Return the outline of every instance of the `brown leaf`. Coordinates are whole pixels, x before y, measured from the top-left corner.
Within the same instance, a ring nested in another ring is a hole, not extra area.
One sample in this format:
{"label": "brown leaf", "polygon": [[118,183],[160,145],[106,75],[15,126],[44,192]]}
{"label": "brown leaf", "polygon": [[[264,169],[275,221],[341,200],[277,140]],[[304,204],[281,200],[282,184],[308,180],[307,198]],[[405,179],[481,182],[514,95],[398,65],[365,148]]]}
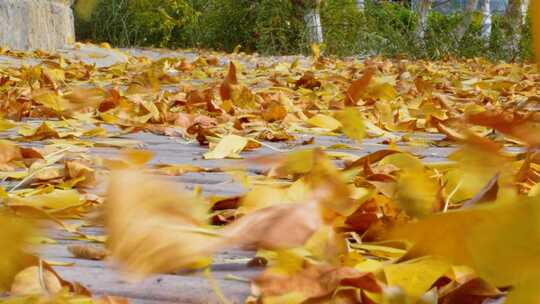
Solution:
{"label": "brown leaf", "polygon": [[238,82],[236,74],[236,68],[235,64],[231,61],[229,65],[229,70],[227,75],[222,83],[220,87],[220,95],[222,100],[230,100],[231,98],[231,90],[232,90],[231,86],[237,84],[238,84]]}
{"label": "brown leaf", "polygon": [[109,254],[109,253],[105,248],[93,245],[86,244],[84,245],[69,245],[67,248],[69,252],[73,254],[77,258],[92,260],[102,260],[106,258]]}
{"label": "brown leaf", "polygon": [[371,81],[375,72],[373,68],[367,68],[361,78],[352,82],[346,93],[346,98],[345,105],[349,106],[353,106],[357,104],[357,103],[361,97],[365,92]]}
{"label": "brown leaf", "polygon": [[316,88],[320,88],[322,84],[317,78],[316,80],[315,74],[309,71],[304,73],[304,74],[301,78],[297,80],[295,84],[297,89],[298,88],[304,88],[312,90]]}
{"label": "brown leaf", "polygon": [[89,167],[81,162],[77,161],[65,161],[65,171],[68,178],[75,179],[82,178],[82,180],[76,184],[83,187],[91,187],[95,186],[96,182],[95,170]]}
{"label": "brown leaf", "polygon": [[6,166],[6,165],[12,161],[17,160],[21,160],[22,156],[20,148],[15,144],[9,141],[5,140],[0,140],[0,167]]}
{"label": "brown leaf", "polygon": [[279,121],[285,118],[287,114],[287,110],[281,103],[277,102],[271,102],[262,113],[263,118],[268,122]]}
{"label": "brown leaf", "polygon": [[486,111],[478,113],[472,114],[467,117],[467,121],[470,123],[491,128],[505,134],[523,141],[532,146],[540,145],[540,130],[537,123],[534,123],[531,119],[531,114],[521,114],[517,112],[505,111]]}
{"label": "brown leaf", "polygon": [[277,274],[270,271],[266,271],[255,279],[254,283],[260,291],[266,297],[277,296],[293,292],[300,292],[307,300],[309,299],[327,296],[336,290],[340,285],[361,288],[373,292],[382,292],[381,287],[373,275],[360,272],[352,268],[348,268],[344,267],[338,268],[328,265],[319,265],[307,264],[302,270],[292,275],[287,275]]}

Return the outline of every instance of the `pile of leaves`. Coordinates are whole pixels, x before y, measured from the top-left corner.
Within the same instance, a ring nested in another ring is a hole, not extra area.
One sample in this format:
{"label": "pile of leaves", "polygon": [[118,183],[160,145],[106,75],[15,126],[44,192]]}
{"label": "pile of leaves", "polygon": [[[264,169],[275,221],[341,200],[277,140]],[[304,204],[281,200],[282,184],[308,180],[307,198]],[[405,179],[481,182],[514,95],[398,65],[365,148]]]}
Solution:
{"label": "pile of leaves", "polygon": [[[128,63],[101,68],[42,52],[19,53],[1,49],[0,54],[41,61],[39,65],[0,69],[0,129],[9,140],[0,141],[0,175],[6,182],[0,193],[2,205],[2,245],[10,250],[0,253],[0,288],[14,296],[13,301],[62,302],[94,301],[81,285],[63,281],[47,263],[25,250],[41,234],[30,231],[35,219],[45,220],[88,241],[106,242],[107,251],[84,246],[70,248],[75,255],[95,259],[111,258],[136,279],[156,273],[207,267],[214,253],[227,248],[255,249],[258,255],[249,264],[266,266],[253,283],[253,296],[247,303],[482,303],[503,298],[508,303],[537,303],[540,229],[540,155],[539,74],[532,64],[491,63],[481,59],[437,62],[378,58],[366,60],[324,58],[316,45],[312,57],[270,58],[244,55],[201,52],[194,61],[179,56],[152,61],[144,57],[131,57]],[[137,143],[116,138],[140,131],[181,138],[209,148],[204,159],[242,158],[244,152],[286,141],[296,151],[243,160],[267,168],[261,176],[244,175],[249,191],[240,197],[208,198],[198,192],[190,193],[161,180],[158,175],[177,175],[208,170],[188,164],[148,165],[153,153],[135,149]],[[359,158],[336,153],[296,140],[302,134],[346,136],[358,143],[369,137],[388,147]],[[108,236],[98,237],[82,234],[77,226],[66,224],[63,219],[79,219],[93,210],[101,210]],[[447,162],[424,162],[405,147],[453,147]],[[102,146],[121,148],[123,158],[109,159],[88,153],[90,148]],[[443,134],[431,140],[418,140],[414,134]],[[104,298],[105,304],[121,300]]]}

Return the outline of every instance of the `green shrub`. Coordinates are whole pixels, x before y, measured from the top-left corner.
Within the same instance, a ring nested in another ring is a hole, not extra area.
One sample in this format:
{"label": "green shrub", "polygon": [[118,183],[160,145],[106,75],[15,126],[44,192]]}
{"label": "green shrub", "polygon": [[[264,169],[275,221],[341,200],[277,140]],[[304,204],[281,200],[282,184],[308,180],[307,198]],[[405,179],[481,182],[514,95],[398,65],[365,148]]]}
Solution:
{"label": "green shrub", "polygon": [[[293,4],[291,0],[98,0],[98,4],[89,21],[77,18],[76,28],[79,39],[99,42],[106,41],[118,46],[196,47],[230,51],[240,44],[243,51],[267,54],[292,54],[309,52],[308,42],[302,8]],[[438,59],[451,56],[464,57],[484,56],[494,60],[505,59],[532,59],[531,37],[528,26],[524,27],[520,48],[517,52],[506,47],[510,35],[508,22],[503,16],[494,16],[490,42],[481,38],[481,16],[476,12],[468,30],[460,41],[456,38],[455,30],[465,15],[461,13],[443,14],[433,11],[429,15],[425,38],[420,42],[416,36],[417,17],[409,7],[398,2],[368,1],[364,12],[357,11],[354,0],[324,0],[321,9],[321,19],[324,31],[326,53],[340,56],[365,55],[406,56],[416,58]]]}
{"label": "green shrub", "polygon": [[308,43],[305,26],[303,19],[303,12],[292,4],[290,0],[260,0],[256,11],[255,30],[256,48],[260,53],[267,54],[296,54],[306,52]]}
{"label": "green shrub", "polygon": [[365,35],[366,31],[364,15],[356,9],[355,0],[327,0],[321,8],[321,20],[324,27],[324,35],[326,48],[325,51],[330,54],[334,54],[340,56],[348,56],[354,54],[358,54],[363,48],[363,43],[365,40]]}
{"label": "green shrub", "polygon": [[97,41],[107,41],[119,46],[147,46],[147,45],[164,47],[169,46],[182,38],[177,36],[173,38],[173,33],[182,33],[182,29],[197,21],[197,14],[185,0],[99,0],[95,10],[88,21],[78,18],[76,23],[77,33],[81,38]]}

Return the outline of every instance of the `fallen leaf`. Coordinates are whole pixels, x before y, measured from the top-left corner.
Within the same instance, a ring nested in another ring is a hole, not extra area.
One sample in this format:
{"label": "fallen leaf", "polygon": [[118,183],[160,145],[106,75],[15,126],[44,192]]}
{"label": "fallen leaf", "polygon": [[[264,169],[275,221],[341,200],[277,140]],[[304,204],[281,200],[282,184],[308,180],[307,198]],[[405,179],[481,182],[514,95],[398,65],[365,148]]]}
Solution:
{"label": "fallen leaf", "polygon": [[342,127],[342,125],[339,121],[332,117],[327,115],[321,114],[316,114],[308,120],[307,119],[307,123],[315,127],[326,129],[329,131],[334,131]]}
{"label": "fallen leaf", "polygon": [[7,205],[12,207],[21,206],[28,206],[41,209],[48,210],[60,210],[81,205],[82,203],[79,193],[75,190],[60,190],[56,189],[49,193],[34,195],[33,196],[21,197],[13,196],[8,199]]}
{"label": "fallen leaf", "polygon": [[398,286],[403,289],[412,302],[416,301],[429,290],[436,281],[451,269],[451,265],[447,262],[436,258],[426,257],[427,258],[422,258],[385,266],[384,270],[386,281],[389,286]]}
{"label": "fallen leaf", "polygon": [[68,251],[74,255],[77,258],[93,260],[102,260],[106,258],[110,253],[104,248],[93,245],[88,245],[70,245],[67,247]]}
{"label": "fallen leaf", "polygon": [[235,158],[240,158],[239,154],[247,145],[249,141],[248,139],[240,136],[234,135],[227,135],[221,139],[217,145],[215,146],[213,150],[204,154],[204,159],[212,159]]}
{"label": "fallen leaf", "polygon": [[40,269],[39,266],[32,266],[23,270],[16,275],[11,286],[10,294],[14,296],[48,294],[54,294],[58,292],[62,289],[62,284],[55,274],[46,269]]}
{"label": "fallen leaf", "polygon": [[342,127],[342,132],[347,136],[352,139],[359,141],[363,140],[366,134],[366,130],[363,119],[362,115],[356,109],[348,108],[341,112],[336,115],[337,120],[341,123]]}

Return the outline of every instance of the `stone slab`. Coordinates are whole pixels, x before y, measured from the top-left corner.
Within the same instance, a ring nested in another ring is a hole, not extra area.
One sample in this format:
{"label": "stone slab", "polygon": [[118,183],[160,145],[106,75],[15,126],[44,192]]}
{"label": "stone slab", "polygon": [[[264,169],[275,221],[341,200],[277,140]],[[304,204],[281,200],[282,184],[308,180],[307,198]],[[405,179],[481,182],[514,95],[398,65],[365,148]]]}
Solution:
{"label": "stone slab", "polygon": [[65,46],[75,40],[74,18],[73,13],[68,3],[64,1],[36,0],[0,0],[0,46],[15,50],[32,50],[36,49],[49,50],[54,50]]}

